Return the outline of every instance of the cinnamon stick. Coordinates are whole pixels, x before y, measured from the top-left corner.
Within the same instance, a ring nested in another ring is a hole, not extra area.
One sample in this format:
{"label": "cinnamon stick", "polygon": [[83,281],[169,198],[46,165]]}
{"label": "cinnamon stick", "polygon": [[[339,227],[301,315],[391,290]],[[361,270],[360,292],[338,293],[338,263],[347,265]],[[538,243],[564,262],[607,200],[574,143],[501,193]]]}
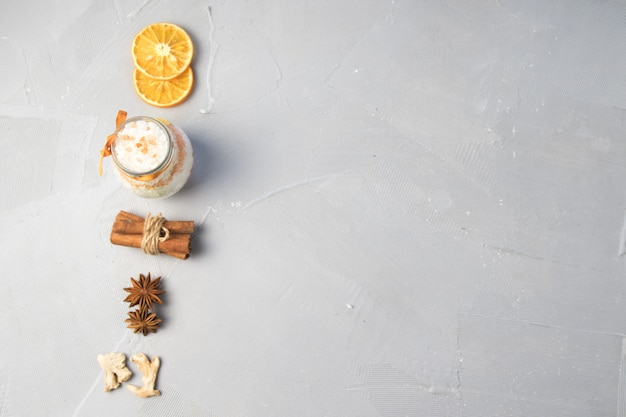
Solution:
{"label": "cinnamon stick", "polygon": [[143,220],[145,219],[140,216],[124,211],[120,211],[116,217],[116,221],[118,219],[122,220],[131,221],[145,221]]}
{"label": "cinnamon stick", "polygon": [[[188,234],[174,234],[170,233],[169,238],[166,240],[158,242],[158,246],[159,252],[181,259],[186,259],[189,257],[191,249],[191,236]],[[141,248],[143,236],[138,234],[125,234],[114,232],[112,232],[110,236],[110,240],[112,244],[136,248]]]}
{"label": "cinnamon stick", "polygon": [[[144,218],[121,210],[117,216],[113,225],[113,229],[115,232],[131,234],[139,234],[143,233],[144,222]],[[165,220],[163,227],[168,229],[170,233],[188,233],[190,234],[194,232],[194,221],[169,221]]]}
{"label": "cinnamon stick", "polygon": [[[112,231],[117,233],[126,234],[143,234],[144,226],[144,222],[139,223],[135,222],[130,222],[122,221],[113,223]],[[191,234],[194,230],[194,226],[193,221],[165,221],[163,225],[171,234]]]}
{"label": "cinnamon stick", "polygon": [[[159,252],[181,259],[188,259],[191,249],[191,235],[194,230],[194,221],[168,221],[166,220],[162,226],[168,229],[169,235],[165,241],[159,241],[157,245]],[[116,217],[112,227],[110,238],[111,243],[118,245],[137,248],[141,248],[142,246],[145,219],[137,215],[124,211],[120,211]]]}

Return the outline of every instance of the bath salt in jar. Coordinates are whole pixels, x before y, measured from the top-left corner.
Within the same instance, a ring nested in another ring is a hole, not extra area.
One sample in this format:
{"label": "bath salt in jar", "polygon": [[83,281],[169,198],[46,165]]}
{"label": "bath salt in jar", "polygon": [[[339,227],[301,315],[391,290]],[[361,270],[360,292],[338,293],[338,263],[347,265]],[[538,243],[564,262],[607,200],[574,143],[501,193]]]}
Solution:
{"label": "bath salt in jar", "polygon": [[122,184],[136,194],[145,198],[164,198],[172,196],[184,186],[190,175],[193,165],[193,150],[188,137],[179,127],[168,121],[144,116],[133,117],[125,120],[125,112],[120,119],[119,113],[117,130],[107,139],[107,145],[103,151],[103,156],[111,155],[119,178]]}

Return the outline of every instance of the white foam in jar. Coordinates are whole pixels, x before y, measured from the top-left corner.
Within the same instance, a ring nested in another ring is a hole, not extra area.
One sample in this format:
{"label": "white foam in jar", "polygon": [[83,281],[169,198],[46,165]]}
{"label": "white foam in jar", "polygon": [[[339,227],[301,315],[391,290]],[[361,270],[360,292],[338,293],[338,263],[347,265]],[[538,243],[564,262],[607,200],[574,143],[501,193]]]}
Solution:
{"label": "white foam in jar", "polygon": [[128,119],[117,128],[115,139],[111,146],[112,155],[118,176],[122,184],[141,197],[150,198],[166,198],[178,192],[187,182],[193,166],[193,151],[189,139],[185,133],[175,125],[164,120],[143,116]]}

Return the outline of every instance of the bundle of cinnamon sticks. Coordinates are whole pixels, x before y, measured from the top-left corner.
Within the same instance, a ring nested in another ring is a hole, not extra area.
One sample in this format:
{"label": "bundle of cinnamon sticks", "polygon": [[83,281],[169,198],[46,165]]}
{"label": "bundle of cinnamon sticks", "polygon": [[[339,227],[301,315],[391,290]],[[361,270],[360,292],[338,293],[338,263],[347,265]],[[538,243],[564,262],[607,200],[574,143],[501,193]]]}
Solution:
{"label": "bundle of cinnamon sticks", "polygon": [[[158,252],[172,256],[183,260],[189,257],[191,250],[191,235],[194,231],[194,221],[170,221],[166,220],[163,224],[163,228],[168,230],[167,238],[158,241]],[[142,248],[145,219],[139,216],[121,210],[116,217],[112,227],[110,238],[112,244],[136,248]]]}

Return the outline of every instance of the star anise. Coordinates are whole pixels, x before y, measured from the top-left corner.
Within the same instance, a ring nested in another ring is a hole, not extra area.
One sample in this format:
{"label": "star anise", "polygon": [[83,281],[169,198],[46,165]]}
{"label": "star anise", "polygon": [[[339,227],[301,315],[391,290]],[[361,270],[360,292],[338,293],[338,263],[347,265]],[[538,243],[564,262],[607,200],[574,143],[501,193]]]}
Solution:
{"label": "star anise", "polygon": [[133,329],[134,333],[141,333],[145,336],[149,333],[156,333],[162,320],[157,317],[155,313],[151,312],[148,310],[139,308],[141,309],[128,312],[129,318],[125,320],[128,324],[127,328]]}
{"label": "star anise", "polygon": [[140,309],[151,310],[153,301],[154,302],[162,305],[162,301],[158,296],[166,292],[159,289],[161,277],[151,280],[149,272],[146,277],[141,273],[138,281],[131,277],[132,287],[124,288],[124,290],[130,294],[124,299],[125,302],[129,302],[131,307],[138,305]]}

